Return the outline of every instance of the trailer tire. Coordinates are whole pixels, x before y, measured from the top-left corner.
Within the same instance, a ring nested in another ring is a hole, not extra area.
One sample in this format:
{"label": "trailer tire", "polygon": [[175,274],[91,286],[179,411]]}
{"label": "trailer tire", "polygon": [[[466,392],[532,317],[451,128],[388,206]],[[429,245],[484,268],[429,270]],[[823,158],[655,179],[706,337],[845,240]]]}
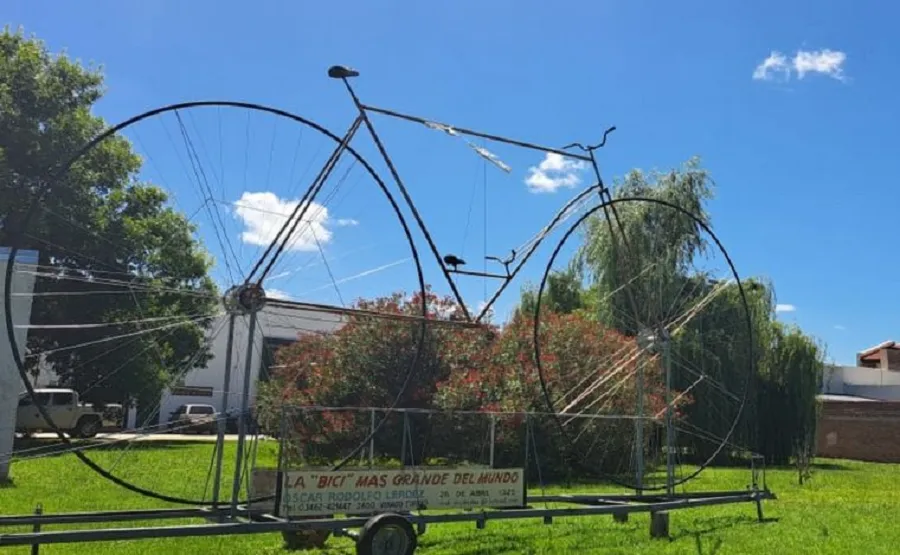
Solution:
{"label": "trailer tire", "polygon": [[417,547],[418,538],[415,530],[409,520],[397,514],[385,513],[374,516],[366,522],[358,538],[356,549],[357,555],[413,555]]}

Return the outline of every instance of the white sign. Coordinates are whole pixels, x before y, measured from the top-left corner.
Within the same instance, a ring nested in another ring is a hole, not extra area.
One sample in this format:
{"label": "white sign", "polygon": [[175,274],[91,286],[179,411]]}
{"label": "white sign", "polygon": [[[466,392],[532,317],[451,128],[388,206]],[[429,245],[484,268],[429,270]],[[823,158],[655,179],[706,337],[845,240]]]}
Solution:
{"label": "white sign", "polygon": [[339,513],[369,513],[410,511],[428,509],[454,509],[523,506],[525,502],[524,469],[466,469],[423,468],[415,469],[380,470],[376,469],[331,471],[327,470],[291,471],[285,474],[282,496],[282,516],[315,516]]}

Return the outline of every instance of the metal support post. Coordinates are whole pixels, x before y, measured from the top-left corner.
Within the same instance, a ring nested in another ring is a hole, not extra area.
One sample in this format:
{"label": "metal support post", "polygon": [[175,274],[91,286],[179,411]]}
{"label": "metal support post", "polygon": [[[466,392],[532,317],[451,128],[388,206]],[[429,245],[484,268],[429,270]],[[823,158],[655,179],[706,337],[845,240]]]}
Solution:
{"label": "metal support post", "polygon": [[274,508],[273,515],[280,518],[282,505],[286,462],[285,441],[288,431],[286,412],[285,408],[282,407],[279,425],[279,435],[278,440],[279,446],[278,450]]}
{"label": "metal support post", "polygon": [[[40,547],[40,543],[36,543],[31,546],[31,555],[39,555]],[[34,513],[35,517],[40,517],[43,515],[43,511],[42,504],[38,504],[35,509]],[[41,523],[39,519],[33,526],[33,533],[38,534],[41,532]]]}
{"label": "metal support post", "polygon": [[248,327],[248,334],[246,360],[244,371],[241,404],[241,410],[239,416],[239,426],[235,470],[233,481],[231,503],[231,514],[232,518],[236,517],[238,501],[240,493],[243,464],[243,453],[247,430],[247,420],[246,416],[249,408],[249,396],[251,381],[251,374],[253,358],[253,347],[257,321],[257,312],[252,310]]}
{"label": "metal support post", "polygon": [[216,450],[216,457],[212,497],[212,504],[214,507],[218,506],[220,493],[224,450],[224,439],[229,407],[230,388],[235,321],[236,317],[232,311],[229,315],[227,346],[222,394],[222,398],[218,423]]}
{"label": "metal support post", "polygon": [[491,413],[490,418],[490,430],[489,461],[490,468],[494,468],[495,464],[495,454],[496,420],[496,414]]}
{"label": "metal support post", "polygon": [[370,411],[370,415],[369,448],[368,459],[370,468],[374,467],[375,432],[376,428],[376,409],[372,408]]}
{"label": "metal support post", "polygon": [[670,348],[668,337],[662,337],[662,359],[664,367],[665,377],[665,395],[666,409],[665,414],[666,436],[666,486],[667,496],[674,496],[674,484],[675,480],[674,471],[675,460],[674,453],[675,448],[673,415],[674,411],[672,395],[672,378],[670,352]]}
{"label": "metal support post", "polygon": [[406,459],[408,443],[409,426],[408,415],[407,411],[403,410],[403,428],[401,444],[401,464],[404,468],[406,465]]}
{"label": "metal support post", "polygon": [[636,464],[635,475],[636,493],[641,494],[643,490],[644,464],[644,368],[644,364],[643,360],[639,359],[636,374],[636,409],[637,417],[635,420],[635,453],[634,453]]}

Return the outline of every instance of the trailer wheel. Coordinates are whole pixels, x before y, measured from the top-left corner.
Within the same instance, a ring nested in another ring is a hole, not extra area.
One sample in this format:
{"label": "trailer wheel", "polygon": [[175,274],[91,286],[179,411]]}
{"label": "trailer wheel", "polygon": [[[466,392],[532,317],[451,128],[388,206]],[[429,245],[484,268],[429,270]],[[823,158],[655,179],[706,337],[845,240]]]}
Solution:
{"label": "trailer wheel", "polygon": [[377,515],[368,520],[364,526],[357,541],[357,555],[411,555],[416,551],[418,539],[417,535],[410,521],[400,515],[389,513]]}

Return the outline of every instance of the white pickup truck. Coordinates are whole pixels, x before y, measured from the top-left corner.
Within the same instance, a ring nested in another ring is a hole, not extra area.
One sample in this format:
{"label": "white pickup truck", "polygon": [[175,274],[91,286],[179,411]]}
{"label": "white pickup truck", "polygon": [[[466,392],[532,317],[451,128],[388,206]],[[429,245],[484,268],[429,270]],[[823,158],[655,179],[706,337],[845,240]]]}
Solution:
{"label": "white pickup truck", "polygon": [[[71,389],[53,388],[42,388],[35,390],[37,402],[43,405],[55,425],[72,437],[89,438],[96,436],[103,423],[103,415],[95,410],[91,405],[80,403],[78,393]],[[31,397],[26,394],[22,394],[19,399],[16,423],[16,432],[28,435],[38,432],[52,431],[51,427],[42,416]]]}

